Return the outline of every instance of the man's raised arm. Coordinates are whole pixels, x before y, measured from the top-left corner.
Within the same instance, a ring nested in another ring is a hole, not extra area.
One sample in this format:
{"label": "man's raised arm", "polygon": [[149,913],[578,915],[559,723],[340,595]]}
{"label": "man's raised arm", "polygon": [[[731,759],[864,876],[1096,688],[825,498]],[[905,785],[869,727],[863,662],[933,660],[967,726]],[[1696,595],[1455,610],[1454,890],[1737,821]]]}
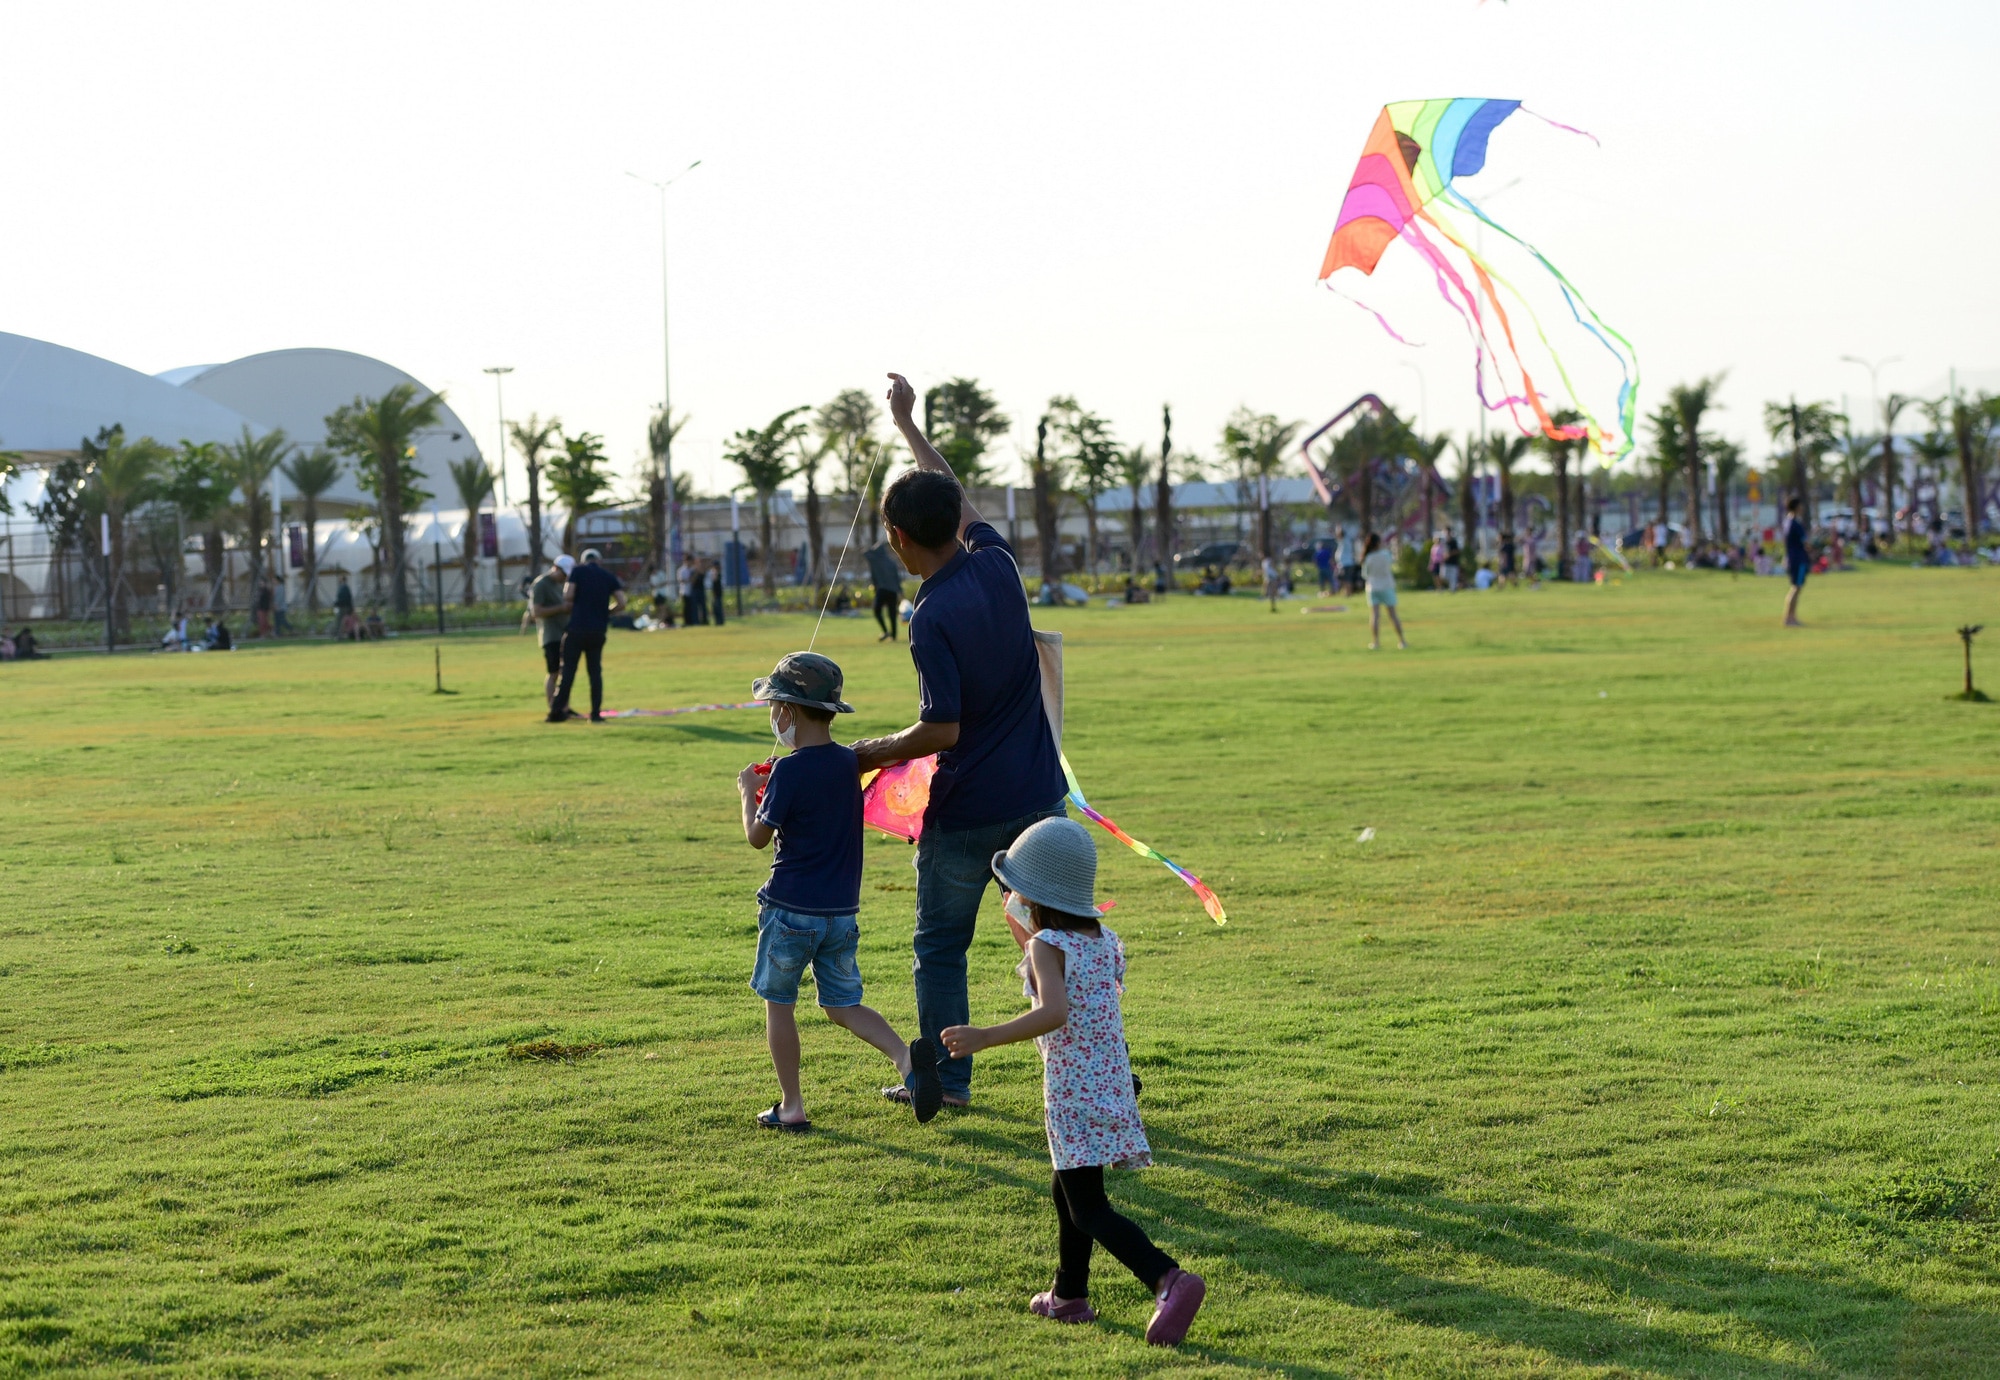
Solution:
{"label": "man's raised arm", "polygon": [[[892,419],[910,447],[916,467],[945,475],[957,482],[957,478],[949,465],[924,435],[913,419],[913,410],[916,400],[915,389],[904,376],[892,372],[887,375],[892,382],[888,395]],[[966,528],[982,519],[970,503],[961,484],[961,508],[958,536],[962,541]]]}

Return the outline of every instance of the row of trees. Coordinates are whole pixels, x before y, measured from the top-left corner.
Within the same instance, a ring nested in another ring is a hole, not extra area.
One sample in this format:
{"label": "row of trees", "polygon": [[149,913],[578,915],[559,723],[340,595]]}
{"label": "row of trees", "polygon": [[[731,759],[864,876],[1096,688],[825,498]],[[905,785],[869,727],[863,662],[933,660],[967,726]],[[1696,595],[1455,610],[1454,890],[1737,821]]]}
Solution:
{"label": "row of trees", "polygon": [[[1762,416],[1781,490],[1802,499],[1810,519],[1819,490],[1826,486],[1845,497],[1857,517],[1867,505],[1867,490],[1873,485],[1884,515],[1894,523],[1899,489],[1906,490],[1902,515],[1907,534],[1917,534],[1919,513],[1914,490],[1927,484],[1941,490],[1956,477],[1968,538],[1977,540],[1989,491],[1986,481],[2000,443],[2000,397],[1982,393],[1929,399],[1894,392],[1880,401],[1875,430],[1855,431],[1851,418],[1828,401],[1765,403]],[[1721,542],[1731,541],[1731,492],[1745,462],[1740,446],[1702,429],[1725,375],[1717,374],[1670,389],[1665,403],[1648,418],[1654,441],[1649,455],[1658,501],[1658,521],[1667,522],[1671,489],[1684,485],[1684,515],[1691,542],[1705,539],[1704,495],[1713,479],[1713,534]],[[1927,424],[1898,448],[1898,424],[1914,414]],[[1907,485],[1904,479],[1906,460],[1912,469]]]}

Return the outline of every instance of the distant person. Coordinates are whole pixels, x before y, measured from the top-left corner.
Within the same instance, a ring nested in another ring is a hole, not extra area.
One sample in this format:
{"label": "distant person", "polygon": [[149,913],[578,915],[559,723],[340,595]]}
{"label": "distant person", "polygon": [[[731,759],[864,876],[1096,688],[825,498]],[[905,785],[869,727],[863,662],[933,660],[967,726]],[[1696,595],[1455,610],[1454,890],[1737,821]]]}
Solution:
{"label": "distant person", "polygon": [[31,627],[24,625],[21,630],[14,638],[15,656],[16,660],[29,660],[50,659],[50,654],[39,649],[37,638]]}
{"label": "distant person", "polygon": [[1154,572],[1153,591],[1156,595],[1163,597],[1168,593],[1170,586],[1170,580],[1165,563],[1157,560],[1153,568]]}
{"label": "distant person", "polygon": [[671,596],[672,579],[665,569],[656,565],[648,568],[648,581],[652,604],[652,618],[670,628],[674,626],[675,620]]}
{"label": "distant person", "polygon": [[274,598],[273,581],[267,571],[259,583],[255,601],[253,638],[263,639],[273,636],[273,620]]}
{"label": "distant person", "polygon": [[1335,560],[1342,587],[1347,594],[1356,594],[1361,588],[1360,559],[1357,554],[1352,534],[1343,529],[1339,539]]}
{"label": "distant person", "polygon": [[1268,603],[1271,612],[1276,613],[1276,603],[1280,593],[1280,581],[1278,564],[1271,556],[1265,555],[1261,562],[1261,572],[1263,583],[1263,593]]}
{"label": "distant person", "polygon": [[366,618],[363,632],[364,640],[383,640],[386,636],[386,628],[379,609],[371,607]]}
{"label": "distant person", "polygon": [[1498,577],[1500,583],[1512,583],[1518,575],[1517,559],[1517,549],[1513,531],[1502,532],[1500,544],[1500,559]]}
{"label": "distant person", "polygon": [[881,633],[877,640],[896,642],[898,611],[902,596],[902,567],[885,540],[868,549],[864,554],[869,568],[874,591],[873,614]]}
{"label": "distant person", "polygon": [[1329,595],[1334,592],[1333,552],[1331,544],[1324,538],[1316,543],[1314,551],[1314,560],[1320,593]]}
{"label": "distant person", "polygon": [[804,1133],[812,1126],[801,1097],[799,1036],[795,1016],[801,975],[811,967],[817,1002],[828,1019],[884,1053],[895,1066],[919,1122],[932,1120],[941,1104],[937,1046],[922,1036],[907,1045],[878,1012],[863,1004],[856,921],[863,870],[863,800],[855,751],[832,739],[833,716],[853,711],[842,699],[842,672],[830,658],[808,652],[790,654],[751,686],[753,697],[770,703],[770,719],[782,756],[745,767],[738,777],[744,838],[756,850],[777,843],[769,878],[756,895],[760,906],[756,962],[750,985],[766,1004],[767,1042],[781,1093],[779,1102],[755,1118],[766,1129]]}
{"label": "distant person", "polygon": [[335,596],[335,638],[354,640],[358,631],[355,618],[356,605],[353,593],[344,573],[339,580]]}
{"label": "distant person", "polygon": [[691,554],[684,556],[678,574],[681,591],[681,610],[683,626],[691,628],[702,622],[702,602],[700,581],[693,558]]}
{"label": "distant person", "polygon": [[1379,650],[1379,628],[1382,612],[1386,608],[1397,633],[1400,649],[1408,649],[1397,608],[1397,592],[1392,558],[1378,533],[1369,533],[1361,568],[1371,614],[1371,650]]}
{"label": "distant person", "polygon": [[183,611],[170,622],[162,638],[161,649],[170,652],[182,652],[190,650],[186,615]]}
{"label": "distant person", "polygon": [[282,577],[275,579],[273,592],[274,596],[273,609],[275,636],[290,636],[292,631],[288,616],[288,604],[287,581]]}
{"label": "distant person", "polygon": [[563,594],[570,607],[569,621],[563,637],[560,681],[546,721],[561,722],[577,716],[570,707],[571,692],[580,662],[587,667],[591,698],[590,722],[603,723],[602,653],[612,614],[625,608],[622,582],[602,564],[598,550],[585,550],[581,562],[571,568]]}
{"label": "distant person", "polygon": [[530,588],[527,616],[536,623],[545,667],[545,710],[553,710],[556,692],[562,668],[562,644],[569,620],[570,606],[564,590],[576,561],[565,553],[556,556],[549,569],[536,579]]}
{"label": "distant person", "polygon": [[1790,585],[1785,604],[1783,626],[1803,626],[1796,614],[1800,597],[1811,567],[1811,558],[1807,543],[1807,530],[1802,516],[1803,504],[1799,497],[1793,496],[1786,503],[1787,518],[1783,536],[1786,572]]}
{"label": "distant person", "polygon": [[233,639],[226,622],[220,617],[214,617],[208,623],[203,641],[203,647],[210,651],[229,651],[233,649]]}
{"label": "distant person", "polygon": [[708,582],[712,619],[715,626],[723,626],[725,622],[723,570],[720,559],[712,558],[708,565]]}
{"label": "distant person", "polygon": [[1447,587],[1450,592],[1458,592],[1463,572],[1464,554],[1456,534],[1447,534],[1446,542],[1447,546],[1443,570],[1446,578]]}

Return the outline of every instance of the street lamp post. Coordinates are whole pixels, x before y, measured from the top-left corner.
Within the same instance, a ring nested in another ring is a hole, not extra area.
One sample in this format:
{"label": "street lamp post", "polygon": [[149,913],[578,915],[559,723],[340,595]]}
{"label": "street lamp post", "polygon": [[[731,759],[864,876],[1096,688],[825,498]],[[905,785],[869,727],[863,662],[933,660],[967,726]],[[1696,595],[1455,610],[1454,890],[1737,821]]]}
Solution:
{"label": "street lamp post", "polygon": [[482,371],[495,377],[498,430],[498,448],[496,453],[502,505],[510,506],[506,478],[506,457],[507,442],[504,406],[503,377],[514,370],[512,366],[496,366],[486,368]]}
{"label": "street lamp post", "polygon": [[698,158],[672,177],[662,181],[654,181],[629,172],[628,176],[654,188],[658,192],[662,275],[663,386],[662,403],[663,430],[661,462],[666,490],[668,539],[667,568],[673,597],[678,599],[680,592],[678,571],[681,551],[680,519],[671,458],[672,427],[670,367],[669,294],[667,220],[667,190],[675,182],[701,164]]}

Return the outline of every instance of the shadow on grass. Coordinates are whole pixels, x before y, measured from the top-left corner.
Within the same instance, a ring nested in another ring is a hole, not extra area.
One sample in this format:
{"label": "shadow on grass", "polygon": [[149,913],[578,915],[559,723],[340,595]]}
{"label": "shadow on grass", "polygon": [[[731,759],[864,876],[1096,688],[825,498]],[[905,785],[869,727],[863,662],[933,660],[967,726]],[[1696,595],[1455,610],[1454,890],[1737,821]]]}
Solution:
{"label": "shadow on grass", "polygon": [[[1681,1377],[1736,1376],[1799,1380],[1837,1374],[1966,1375],[1965,1361],[2000,1341],[2000,1319],[1975,1309],[1921,1309],[1888,1289],[1771,1270],[1571,1224],[1561,1213],[1451,1198],[1424,1176],[1322,1172],[1162,1130],[1148,1132],[1161,1161],[1205,1175],[1224,1190],[1204,1198],[1173,1192],[1147,1173],[1121,1178],[1114,1196],[1151,1231],[1164,1219],[1173,1225],[1155,1234],[1175,1254],[1216,1259],[1305,1294],[1393,1316],[1428,1331],[1450,1330],[1484,1345],[1531,1349],[1575,1364]],[[1234,1193],[1269,1200],[1352,1224],[1399,1233],[1408,1245],[1456,1253],[1468,1268],[1537,1272],[1567,1281],[1571,1296],[1668,1313],[1658,1327],[1631,1322],[1595,1308],[1538,1301],[1488,1285],[1426,1275],[1214,1203]],[[1040,1137],[968,1117],[948,1126],[951,1141],[1024,1159],[1022,1170],[972,1162],[959,1167],[989,1185],[1042,1194],[1047,1180],[1025,1167],[1042,1159]],[[1354,1371],[1202,1345],[1199,1328],[1182,1353],[1209,1361],[1314,1380],[1334,1380]],[[850,1134],[823,1130],[822,1136],[925,1166],[936,1165],[936,1154]],[[1681,1330],[1690,1319],[1742,1340],[1744,1349]],[[1770,1359],[1752,1352],[1784,1346],[1801,1354],[1798,1361]]]}

